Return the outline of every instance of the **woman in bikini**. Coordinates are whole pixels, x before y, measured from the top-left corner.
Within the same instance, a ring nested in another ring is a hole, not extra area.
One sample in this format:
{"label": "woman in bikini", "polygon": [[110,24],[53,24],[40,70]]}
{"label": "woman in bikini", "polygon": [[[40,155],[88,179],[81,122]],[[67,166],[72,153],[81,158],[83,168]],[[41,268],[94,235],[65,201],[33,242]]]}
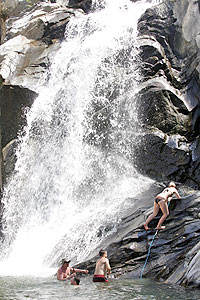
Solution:
{"label": "woman in bikini", "polygon": [[153,214],[150,215],[147,219],[144,225],[145,230],[149,230],[148,223],[151,221],[156,217],[159,211],[160,208],[163,214],[158,223],[156,229],[165,229],[165,226],[161,226],[165,220],[169,215],[168,205],[168,201],[170,201],[174,193],[179,200],[181,198],[176,188],[176,186],[174,182],[170,182],[168,187],[164,189],[161,193],[157,195],[155,199],[154,204]]}

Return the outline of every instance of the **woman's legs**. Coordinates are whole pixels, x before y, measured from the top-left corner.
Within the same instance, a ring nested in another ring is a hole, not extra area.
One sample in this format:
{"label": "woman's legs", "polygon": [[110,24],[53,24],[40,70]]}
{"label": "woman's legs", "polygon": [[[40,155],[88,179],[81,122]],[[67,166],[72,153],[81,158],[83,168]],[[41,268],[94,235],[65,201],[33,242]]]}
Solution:
{"label": "woman's legs", "polygon": [[161,226],[165,220],[169,215],[169,211],[167,203],[164,201],[160,201],[159,204],[159,206],[163,214],[163,215],[160,219],[157,225],[156,229],[164,229],[165,227],[166,226]]}
{"label": "woman's legs", "polygon": [[145,230],[149,230],[149,229],[148,225],[150,221],[154,219],[157,215],[159,211],[159,206],[154,200],[154,207],[153,212],[147,219],[144,225]]}

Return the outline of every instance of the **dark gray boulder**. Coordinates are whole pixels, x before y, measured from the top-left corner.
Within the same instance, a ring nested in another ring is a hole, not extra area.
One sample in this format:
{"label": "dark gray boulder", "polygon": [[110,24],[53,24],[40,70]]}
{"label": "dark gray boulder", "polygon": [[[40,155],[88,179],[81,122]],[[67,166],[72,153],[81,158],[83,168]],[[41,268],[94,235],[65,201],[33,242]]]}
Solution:
{"label": "dark gray boulder", "polygon": [[139,137],[139,142],[135,146],[135,151],[134,151],[136,158],[135,164],[142,172],[146,174],[150,177],[157,178],[161,181],[165,180],[166,178],[170,180],[175,179],[182,179],[182,181],[185,181],[187,177],[187,167],[190,162],[190,153],[186,143],[182,138],[182,136],[176,135],[172,135],[168,136],[161,131],[154,129],[154,131],[151,129],[150,131]]}
{"label": "dark gray boulder", "polygon": [[92,4],[92,0],[69,0],[68,4],[70,8],[71,7],[76,8],[80,8],[87,13],[89,11],[90,11]]}
{"label": "dark gray boulder", "polygon": [[27,110],[32,104],[34,100],[37,95],[36,93],[27,89],[17,86],[7,86],[5,85],[1,88],[0,93],[1,119],[1,125],[2,143],[2,147],[4,147],[12,140],[17,138],[18,133],[23,127],[26,123],[25,114]]}

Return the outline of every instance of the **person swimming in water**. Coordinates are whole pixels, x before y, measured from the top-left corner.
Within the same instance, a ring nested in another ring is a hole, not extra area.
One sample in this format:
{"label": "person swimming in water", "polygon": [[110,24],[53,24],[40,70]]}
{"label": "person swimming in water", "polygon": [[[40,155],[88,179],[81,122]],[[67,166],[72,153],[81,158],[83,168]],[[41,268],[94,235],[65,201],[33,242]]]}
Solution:
{"label": "person swimming in water", "polygon": [[157,230],[161,229],[165,229],[165,226],[161,226],[165,220],[169,215],[168,202],[169,201],[171,200],[173,195],[175,194],[178,199],[182,199],[181,198],[176,188],[176,186],[174,182],[170,182],[168,187],[164,189],[161,193],[157,195],[154,201],[154,207],[153,212],[147,219],[144,225],[145,230],[149,230],[148,224],[156,217],[159,211],[160,208],[163,214],[158,223],[156,228]]}
{"label": "person swimming in water", "polygon": [[71,282],[70,281],[71,285],[79,285],[80,283],[80,279],[76,277],[72,277]]}

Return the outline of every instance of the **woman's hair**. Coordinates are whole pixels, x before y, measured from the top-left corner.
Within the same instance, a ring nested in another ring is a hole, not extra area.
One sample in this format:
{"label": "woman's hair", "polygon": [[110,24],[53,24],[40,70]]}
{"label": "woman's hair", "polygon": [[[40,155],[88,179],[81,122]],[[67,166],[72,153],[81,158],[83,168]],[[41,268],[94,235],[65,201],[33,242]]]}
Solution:
{"label": "woman's hair", "polygon": [[101,256],[101,257],[108,251],[101,249],[99,252],[99,256]]}
{"label": "woman's hair", "polygon": [[173,181],[169,183],[169,187],[176,187],[176,185]]}

